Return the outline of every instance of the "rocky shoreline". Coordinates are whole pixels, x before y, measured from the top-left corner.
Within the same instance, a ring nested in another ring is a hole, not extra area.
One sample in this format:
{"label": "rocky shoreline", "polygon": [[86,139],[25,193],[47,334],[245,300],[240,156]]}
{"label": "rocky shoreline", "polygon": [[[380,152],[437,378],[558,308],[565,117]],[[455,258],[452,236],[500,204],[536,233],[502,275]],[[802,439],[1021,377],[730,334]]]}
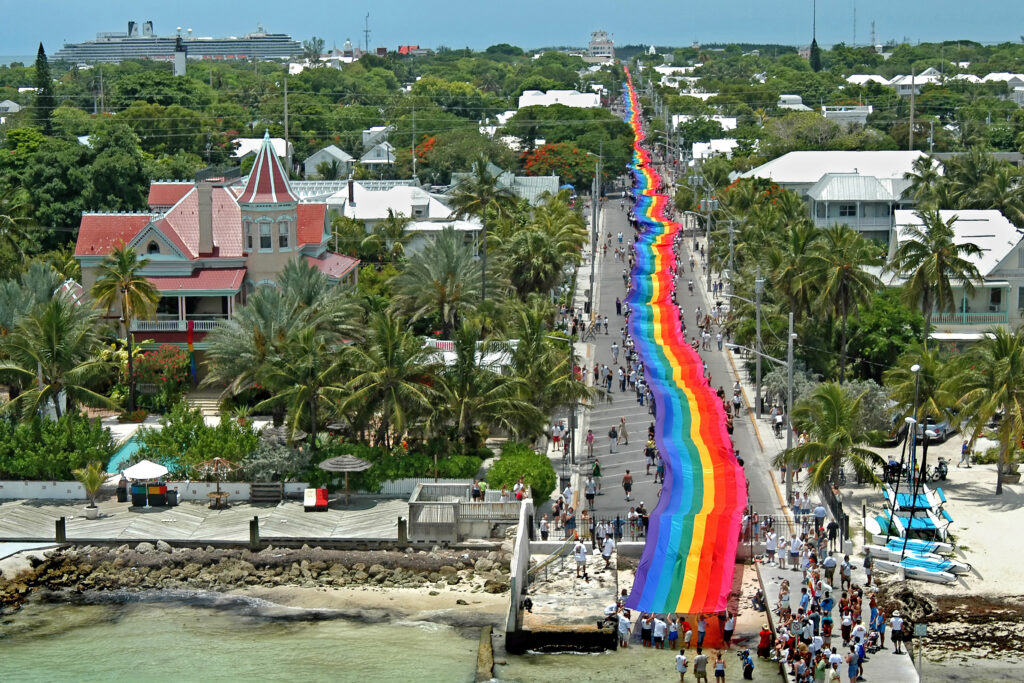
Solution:
{"label": "rocky shoreline", "polygon": [[447,590],[468,593],[505,593],[509,588],[510,541],[504,542],[499,550],[477,551],[434,548],[430,551],[399,550],[389,551],[342,551],[303,546],[300,550],[269,547],[257,552],[243,549],[175,548],[164,542],[123,545],[119,547],[72,546],[45,552],[43,558],[32,558],[32,568],[15,576],[0,576],[0,610],[15,610],[36,592],[195,590],[226,592],[239,589],[290,587],[303,588],[410,588],[433,591]]}
{"label": "rocky shoreline", "polygon": [[893,609],[900,609],[911,632],[916,623],[927,624],[928,634],[923,642],[927,658],[932,661],[961,662],[983,660],[1006,662],[1018,662],[1024,659],[1024,599],[1018,596],[994,597],[934,595],[904,583],[888,583],[879,591],[879,602],[890,615]]}

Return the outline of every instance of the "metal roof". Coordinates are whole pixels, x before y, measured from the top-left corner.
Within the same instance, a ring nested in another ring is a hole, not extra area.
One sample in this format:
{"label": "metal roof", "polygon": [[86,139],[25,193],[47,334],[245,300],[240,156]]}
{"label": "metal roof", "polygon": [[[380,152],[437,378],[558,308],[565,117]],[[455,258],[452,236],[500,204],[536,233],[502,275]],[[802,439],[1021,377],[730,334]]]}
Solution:
{"label": "metal roof", "polygon": [[807,191],[807,196],[816,201],[853,201],[892,202],[897,199],[876,177],[851,174],[827,173]]}

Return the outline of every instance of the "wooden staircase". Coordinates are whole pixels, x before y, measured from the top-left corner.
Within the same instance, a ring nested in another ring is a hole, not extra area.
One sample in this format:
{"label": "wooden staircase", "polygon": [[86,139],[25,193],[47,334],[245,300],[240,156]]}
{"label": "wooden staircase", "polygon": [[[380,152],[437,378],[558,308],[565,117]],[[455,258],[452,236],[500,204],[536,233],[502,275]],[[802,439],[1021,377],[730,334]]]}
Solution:
{"label": "wooden staircase", "polygon": [[250,499],[252,503],[278,503],[282,501],[284,496],[283,482],[253,482],[251,485],[251,492]]}

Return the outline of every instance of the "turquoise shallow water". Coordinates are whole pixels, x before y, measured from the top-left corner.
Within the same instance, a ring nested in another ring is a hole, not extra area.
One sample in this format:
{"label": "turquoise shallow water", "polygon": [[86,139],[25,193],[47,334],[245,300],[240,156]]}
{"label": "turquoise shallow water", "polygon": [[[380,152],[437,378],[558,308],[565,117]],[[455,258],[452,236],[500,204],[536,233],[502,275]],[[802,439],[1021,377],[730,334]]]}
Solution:
{"label": "turquoise shallow water", "polygon": [[119,472],[122,464],[127,463],[136,452],[140,449],[140,445],[134,436],[121,445],[111,458],[108,464],[107,471],[108,474],[115,474]]}
{"label": "turquoise shallow water", "polygon": [[479,632],[425,622],[360,623],[343,619],[321,620],[268,619],[248,613],[169,603],[130,603],[101,605],[31,604],[16,614],[0,617],[0,681],[24,682],[151,681],[431,681],[473,681]]}

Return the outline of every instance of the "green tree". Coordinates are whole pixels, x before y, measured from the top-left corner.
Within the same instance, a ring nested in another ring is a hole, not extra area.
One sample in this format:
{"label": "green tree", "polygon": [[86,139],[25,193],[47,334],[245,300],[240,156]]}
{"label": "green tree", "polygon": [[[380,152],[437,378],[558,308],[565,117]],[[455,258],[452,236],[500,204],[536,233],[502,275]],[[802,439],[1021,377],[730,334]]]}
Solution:
{"label": "green tree", "polygon": [[28,193],[20,187],[12,186],[5,189],[0,188],[0,260],[0,275],[10,275],[14,271],[21,269],[27,250],[31,251],[36,244],[36,237],[32,230],[36,223],[31,217],[31,210]]}
{"label": "green tree", "polygon": [[530,489],[534,503],[545,502],[556,488],[557,476],[550,459],[544,454],[537,453],[526,444],[509,442],[502,446],[501,454],[487,474],[488,487],[492,490],[499,490],[504,486],[511,490],[521,477]]}
{"label": "green tree", "polygon": [[[956,367],[945,361],[941,352],[936,348],[929,348],[917,342],[882,376],[891,401],[895,401],[900,412],[898,427],[902,427],[904,418],[912,416],[921,424],[929,417],[939,421],[953,417],[951,410],[959,398],[950,390],[950,376]],[[915,365],[920,366],[917,374],[910,369]],[[918,407],[916,414],[914,409],[915,403]]]}
{"label": "green tree", "polygon": [[956,244],[954,225],[958,217],[954,216],[944,221],[937,208],[925,208],[917,213],[922,225],[903,226],[904,233],[893,258],[886,268],[907,280],[902,289],[903,299],[908,306],[920,306],[925,319],[924,331],[925,339],[930,332],[933,313],[955,310],[956,303],[954,289],[954,281],[961,285],[966,296],[972,296],[974,289],[974,282],[982,282],[982,276],[975,265],[968,258],[981,256],[982,250],[972,242]]}
{"label": "green tree", "polygon": [[460,235],[450,228],[446,228],[426,247],[409,258],[404,269],[392,282],[395,297],[391,307],[411,316],[411,321],[438,316],[445,339],[459,323],[464,315],[475,310],[481,298],[481,263],[473,257],[472,249],[464,244]]}
{"label": "green tree", "polygon": [[999,444],[996,495],[1003,493],[1001,475],[1004,471],[1009,455],[1019,444],[1024,433],[1024,333],[1021,329],[1011,330],[1001,327],[991,328],[963,357],[957,369],[943,388],[960,397],[956,404],[962,425],[970,429],[976,437],[996,414],[1002,414],[997,430]]}
{"label": "green tree", "polygon": [[46,53],[42,43],[40,41],[35,64],[35,79],[34,84],[36,89],[35,112],[36,125],[47,135],[52,133],[51,116],[55,106],[55,99],[53,87],[53,82]]}
{"label": "green tree", "polygon": [[486,300],[486,270],[488,214],[492,213],[498,216],[505,214],[515,203],[514,195],[509,189],[499,185],[497,177],[491,174],[488,168],[489,162],[486,158],[481,157],[475,160],[470,177],[462,182],[457,189],[452,199],[453,215],[457,217],[475,216],[481,220],[481,277],[480,300]]}
{"label": "green tree", "polygon": [[431,350],[424,348],[423,339],[408,330],[404,320],[390,313],[375,312],[370,316],[365,344],[348,346],[344,351],[345,361],[350,369],[351,378],[344,388],[348,396],[341,402],[340,412],[347,416],[352,426],[361,431],[371,424],[375,425],[375,442],[387,448],[416,424],[419,417],[436,409],[437,392],[434,387],[438,369]]}
{"label": "green tree", "polygon": [[121,316],[122,330],[126,337],[134,320],[148,318],[152,316],[161,297],[160,293],[142,273],[150,265],[150,259],[139,256],[133,248],[124,244],[119,244],[107,255],[99,266],[97,278],[91,290],[91,295],[97,303],[109,316],[116,306]]}
{"label": "green tree", "polygon": [[847,337],[848,317],[859,306],[869,306],[872,294],[882,286],[877,277],[867,272],[864,268],[880,263],[880,259],[872,247],[859,232],[845,225],[836,225],[822,230],[822,237],[807,260],[807,277],[814,291],[819,292],[815,304],[821,310],[840,319],[841,329],[839,383],[844,382],[847,356]]}
{"label": "green tree", "polygon": [[64,295],[59,295],[40,305],[21,318],[16,328],[2,340],[2,348],[9,361],[0,364],[0,376],[14,376],[25,386],[32,386],[10,400],[0,410],[26,418],[36,415],[50,402],[58,419],[64,414],[60,398],[66,397],[69,408],[73,401],[99,407],[114,408],[113,401],[92,389],[110,376],[112,365],[97,358],[99,348],[97,313]]}
{"label": "green tree", "polygon": [[873,452],[861,446],[869,442],[869,434],[862,430],[863,418],[862,414],[864,393],[854,396],[838,383],[828,382],[817,386],[806,399],[798,403],[792,413],[794,427],[809,434],[807,443],[784,451],[774,458],[773,463],[776,467],[800,468],[806,463],[811,463],[810,487],[823,491],[839,480],[838,473],[848,463],[861,479],[877,485],[878,479],[873,470],[873,466],[884,466],[885,460]]}

